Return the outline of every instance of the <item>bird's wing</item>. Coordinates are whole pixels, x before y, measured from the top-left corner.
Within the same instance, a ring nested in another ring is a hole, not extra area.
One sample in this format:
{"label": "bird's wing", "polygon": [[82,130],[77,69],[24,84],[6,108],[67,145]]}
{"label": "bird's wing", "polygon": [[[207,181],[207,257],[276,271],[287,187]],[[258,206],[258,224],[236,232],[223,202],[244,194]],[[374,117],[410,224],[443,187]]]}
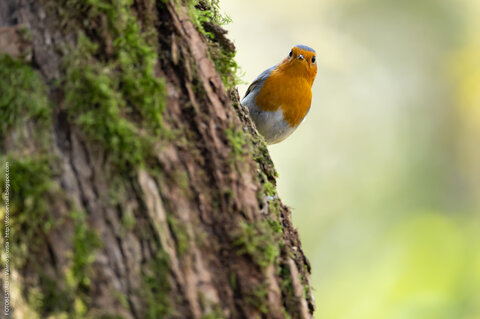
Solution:
{"label": "bird's wing", "polygon": [[244,98],[257,88],[257,87],[260,88],[271,73],[276,67],[277,65],[274,66],[268,69],[263,72],[251,83],[246,92]]}

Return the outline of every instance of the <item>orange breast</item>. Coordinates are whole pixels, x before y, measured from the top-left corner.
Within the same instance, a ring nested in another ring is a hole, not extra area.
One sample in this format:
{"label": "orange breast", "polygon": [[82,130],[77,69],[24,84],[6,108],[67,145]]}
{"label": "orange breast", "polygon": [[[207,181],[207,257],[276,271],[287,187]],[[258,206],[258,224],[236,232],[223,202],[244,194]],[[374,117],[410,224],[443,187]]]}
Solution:
{"label": "orange breast", "polygon": [[291,76],[285,73],[275,69],[265,81],[262,88],[257,96],[256,103],[263,111],[276,111],[281,108],[285,121],[291,126],[295,127],[300,124],[303,119],[310,108],[312,95],[311,90],[311,84],[305,77],[299,76]]}

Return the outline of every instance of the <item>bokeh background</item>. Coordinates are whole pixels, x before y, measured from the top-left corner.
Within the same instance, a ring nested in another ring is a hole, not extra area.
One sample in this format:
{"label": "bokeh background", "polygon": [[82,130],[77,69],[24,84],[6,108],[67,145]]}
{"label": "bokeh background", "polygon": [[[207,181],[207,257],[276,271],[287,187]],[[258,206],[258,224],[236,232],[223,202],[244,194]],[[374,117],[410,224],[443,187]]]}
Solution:
{"label": "bokeh background", "polygon": [[[295,44],[306,44],[317,50],[318,72],[313,89],[312,107],[306,120],[294,134],[282,143],[269,148],[279,174],[278,187],[283,201],[293,209],[293,218],[313,268],[312,278],[317,305],[316,318],[329,319],[480,319],[480,0],[221,0],[220,7],[234,21],[226,27],[238,50],[236,59],[244,73],[242,80],[250,82],[265,69],[281,61]],[[238,87],[242,97],[247,87],[246,83]]]}

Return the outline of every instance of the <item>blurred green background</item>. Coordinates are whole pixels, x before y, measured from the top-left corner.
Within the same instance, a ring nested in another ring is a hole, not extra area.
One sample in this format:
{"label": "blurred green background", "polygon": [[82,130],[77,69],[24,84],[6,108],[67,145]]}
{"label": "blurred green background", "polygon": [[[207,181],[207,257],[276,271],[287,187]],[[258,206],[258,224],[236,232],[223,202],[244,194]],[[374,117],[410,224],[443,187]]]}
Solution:
{"label": "blurred green background", "polygon": [[[318,72],[313,89],[312,107],[305,121],[293,135],[280,144],[269,147],[280,176],[278,188],[283,201],[293,209],[293,217],[313,269],[312,278],[317,305],[316,318],[337,319],[401,319],[480,319],[480,0],[302,0],[290,1],[268,0],[223,0],[220,4],[223,11],[234,20],[227,28],[238,49],[236,60],[244,71],[243,81],[250,82],[265,69],[281,61],[295,44],[306,44],[317,50]],[[238,87],[242,96],[247,88],[245,84]]]}

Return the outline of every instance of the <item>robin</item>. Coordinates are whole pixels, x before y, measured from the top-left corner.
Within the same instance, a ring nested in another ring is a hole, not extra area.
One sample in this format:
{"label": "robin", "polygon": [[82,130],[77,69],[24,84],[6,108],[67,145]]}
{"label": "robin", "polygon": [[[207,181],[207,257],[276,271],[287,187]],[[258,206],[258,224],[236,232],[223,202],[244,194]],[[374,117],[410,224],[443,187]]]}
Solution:
{"label": "robin", "polygon": [[310,47],[303,45],[296,45],[291,50],[287,57],[280,63],[268,69],[259,75],[248,88],[244,98],[241,103],[248,108],[252,119],[255,123],[256,127],[260,134],[264,136],[267,144],[275,144],[287,138],[299,125],[303,120],[310,108],[312,95],[311,89],[317,73],[316,56],[315,51]]}

